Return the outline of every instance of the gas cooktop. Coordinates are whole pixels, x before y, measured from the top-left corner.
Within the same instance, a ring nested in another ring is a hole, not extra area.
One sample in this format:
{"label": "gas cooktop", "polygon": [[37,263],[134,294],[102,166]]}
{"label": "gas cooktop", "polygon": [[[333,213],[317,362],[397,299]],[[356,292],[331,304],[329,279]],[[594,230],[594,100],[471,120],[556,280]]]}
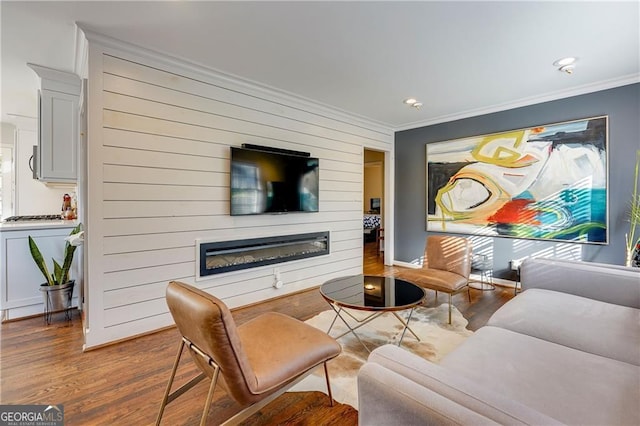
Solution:
{"label": "gas cooktop", "polygon": [[16,216],[12,216],[5,219],[5,222],[14,222],[37,221],[44,221],[61,220],[61,214],[55,215],[34,215]]}

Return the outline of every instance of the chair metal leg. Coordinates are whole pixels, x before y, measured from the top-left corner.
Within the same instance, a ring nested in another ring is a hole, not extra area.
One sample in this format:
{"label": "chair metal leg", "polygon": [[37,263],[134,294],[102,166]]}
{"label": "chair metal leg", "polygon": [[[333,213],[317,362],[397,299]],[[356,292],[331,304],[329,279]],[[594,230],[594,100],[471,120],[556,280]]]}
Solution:
{"label": "chair metal leg", "polygon": [[327,387],[329,399],[330,399],[330,406],[332,407],[334,406],[334,402],[331,389],[329,376],[327,366],[327,362],[323,363],[324,367],[324,371],[326,380]]}
{"label": "chair metal leg", "polygon": [[449,293],[449,317],[448,323],[451,324],[452,324],[452,295],[453,294]]}
{"label": "chair metal leg", "polygon": [[220,426],[237,426],[244,423],[243,422],[247,419],[275,400],[293,386],[301,381],[315,370],[315,368],[320,366],[319,364],[299,376],[285,387],[283,387],[267,396],[267,397],[257,402],[246,407],[230,418],[221,423]]}
{"label": "chair metal leg", "polygon": [[214,392],[217,382],[220,368],[217,366],[214,367],[214,373],[206,400],[205,405],[200,424],[200,426],[205,426]]}
{"label": "chair metal leg", "polygon": [[[206,374],[202,373],[194,377],[171,394],[171,389],[184,348],[187,343],[183,337],[180,342],[178,353],[175,360],[167,387],[164,395],[156,422],[156,426],[159,426],[163,415],[164,410],[167,404],[171,402],[183,394],[205,378]],[[206,402],[205,413],[208,413],[214,386],[216,385],[219,371],[219,366],[213,364],[214,370],[214,374],[210,390],[210,394]],[[203,422],[207,417],[203,416]],[[197,349],[190,344],[196,351]]]}
{"label": "chair metal leg", "polygon": [[158,416],[156,422],[156,426],[160,425],[161,419],[163,415],[164,410],[167,404],[171,388],[181,357],[185,344],[184,340],[181,340],[178,352],[176,357],[174,363],[168,384],[163,398]]}

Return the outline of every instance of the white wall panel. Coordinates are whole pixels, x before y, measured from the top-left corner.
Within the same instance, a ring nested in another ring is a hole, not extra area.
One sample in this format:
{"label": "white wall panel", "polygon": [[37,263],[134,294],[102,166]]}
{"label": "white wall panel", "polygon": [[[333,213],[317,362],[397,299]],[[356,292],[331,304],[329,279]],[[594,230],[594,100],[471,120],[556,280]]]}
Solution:
{"label": "white wall panel", "polygon": [[[230,191],[228,187],[217,187],[200,185],[187,186],[132,183],[113,183],[105,182],[103,186],[104,196],[104,201],[141,201],[145,200],[160,201],[172,201],[176,202],[187,201],[209,201],[224,200],[228,201],[230,197]],[[346,196],[342,197],[333,197],[331,201],[350,201],[354,199]]]}
{"label": "white wall panel", "polygon": [[[250,133],[248,126],[242,126],[237,130],[229,130],[191,125],[176,121],[170,121],[147,116],[129,114],[117,111],[103,110],[103,117],[106,129],[117,129],[137,133],[141,132],[160,136],[216,143],[224,143],[229,146],[234,145],[238,146],[244,143],[251,143],[261,145],[269,145],[284,149],[299,150],[305,148],[302,135],[297,134],[280,132],[274,135],[270,128],[266,128],[263,134]],[[334,148],[330,141],[320,138],[316,138],[312,141],[318,145],[313,147],[313,155],[321,159],[339,159],[351,163],[362,164],[362,152],[341,151]]]}
{"label": "white wall panel", "polygon": [[104,290],[107,291],[147,284],[163,280],[178,280],[194,276],[195,266],[195,262],[185,262],[181,263],[171,264],[138,269],[112,272],[108,272],[104,274]]}
{"label": "white wall panel", "polygon": [[167,281],[163,279],[160,281],[154,282],[127,288],[108,291],[105,291],[104,302],[105,309],[110,309],[122,306],[134,305],[149,300],[162,299],[164,298],[167,285]]}
{"label": "white wall panel", "polygon": [[229,162],[227,158],[216,158],[193,154],[181,154],[125,148],[111,147],[105,147],[103,151],[103,160],[105,164],[127,165],[141,167],[148,167],[168,169],[204,171],[217,170],[223,170],[228,167]]}
{"label": "white wall panel", "polygon": [[353,120],[346,120],[328,117],[320,112],[309,111],[293,106],[289,106],[274,99],[269,99],[261,94],[253,94],[248,91],[240,91],[228,85],[223,85],[199,80],[197,76],[188,77],[183,73],[171,72],[150,68],[138,63],[129,61],[107,54],[104,59],[105,74],[113,74],[136,81],[141,74],[145,75],[145,81],[159,87],[167,87],[179,92],[196,93],[209,98],[233,104],[242,104],[267,114],[284,116],[304,122],[309,122],[321,127],[340,130],[344,133],[367,137],[371,141],[381,142],[386,146],[393,137],[393,131],[388,128],[383,128],[372,123],[360,124],[353,123]]}
{"label": "white wall panel", "polygon": [[160,135],[140,133],[133,133],[129,131],[112,128],[104,128],[103,133],[104,146],[128,148],[138,149],[144,151],[156,151],[183,154],[181,153],[188,152],[192,155],[209,157],[228,158],[228,145],[220,143],[211,142],[164,136]]}
{"label": "white wall panel", "polygon": [[167,104],[106,92],[104,96],[105,102],[105,109],[131,115],[149,117],[169,122],[175,122],[194,127],[222,130],[229,132],[247,132],[251,134],[265,134],[274,139],[280,139],[296,145],[299,150],[308,149],[320,144],[330,142],[341,143],[342,152],[361,155],[362,145],[349,143],[327,136],[325,137],[310,133],[304,128],[292,130],[284,127],[284,123],[275,126],[271,126],[245,119],[240,119]]}
{"label": "white wall panel", "polygon": [[231,229],[236,235],[242,228],[250,228],[257,234],[269,233],[270,229],[264,228],[280,227],[278,231],[285,235],[292,232],[285,232],[288,225],[307,225],[310,232],[316,232],[327,227],[329,231],[335,222],[349,221],[355,228],[362,228],[362,215],[359,208],[357,213],[346,212],[329,212],[321,214],[289,214],[285,219],[280,215],[274,215],[235,217],[229,216],[227,212],[213,212],[206,216],[185,216],[175,217],[170,220],[163,218],[129,218],[107,219],[103,221],[104,231],[104,236],[118,236],[140,234],[171,232],[200,231],[202,232],[213,229]]}
{"label": "white wall panel", "polygon": [[112,110],[125,112],[138,113],[143,109],[153,116],[169,114],[179,121],[192,124],[201,125],[227,123],[223,118],[233,117],[228,123],[232,123],[237,121],[260,124],[309,135],[318,136],[324,139],[334,140],[359,147],[363,145],[367,140],[355,134],[346,134],[328,127],[320,127],[316,125],[277,115],[269,115],[251,108],[205,98],[200,94],[189,94],[136,81],[117,78],[109,75],[105,75],[105,107]]}
{"label": "white wall panel", "polygon": [[192,261],[194,257],[194,250],[191,248],[186,248],[176,248],[146,251],[142,252],[127,253],[107,255],[104,256],[104,268],[105,272],[128,270],[153,266],[160,266],[170,264]]}
{"label": "white wall panel", "polygon": [[104,164],[104,182],[141,183],[145,183],[161,185],[169,185],[173,184],[186,185],[200,185],[229,186],[229,172],[213,171],[203,171],[183,170],[141,167],[122,165]]}
{"label": "white wall panel", "polygon": [[[172,324],[164,299],[167,281],[176,279],[191,283],[221,298],[232,308],[316,286],[333,277],[360,273],[362,269],[362,219],[363,149],[367,147],[392,151],[393,133],[390,129],[295,99],[220,77],[209,71],[130,46],[111,41],[103,43],[101,38],[93,35],[89,45],[89,105],[87,234],[89,321],[86,340],[88,348]],[[230,147],[247,143],[308,152],[320,159],[320,212],[279,215],[229,216],[229,169]],[[277,264],[285,285],[281,290],[273,288],[273,265],[215,275],[196,282],[196,240],[222,241],[322,231],[330,231],[330,255]]]}
{"label": "white wall panel", "polygon": [[181,200],[179,203],[175,201],[105,201],[103,209],[103,218],[139,218],[162,217],[191,216],[205,216],[215,212],[225,211],[228,207],[228,202],[224,201],[187,201]]}
{"label": "white wall panel", "polygon": [[329,230],[331,242],[362,238],[362,229],[354,229],[358,223],[350,220],[328,224],[322,224],[310,229],[308,224],[294,225],[285,224],[265,229],[244,228],[240,229],[211,229],[203,231],[169,232],[153,233],[107,237],[103,238],[103,248],[104,254],[124,253],[176,247],[190,247],[197,238],[206,241],[222,241],[234,239],[245,239],[271,236],[277,233],[281,235],[312,232],[319,232]]}

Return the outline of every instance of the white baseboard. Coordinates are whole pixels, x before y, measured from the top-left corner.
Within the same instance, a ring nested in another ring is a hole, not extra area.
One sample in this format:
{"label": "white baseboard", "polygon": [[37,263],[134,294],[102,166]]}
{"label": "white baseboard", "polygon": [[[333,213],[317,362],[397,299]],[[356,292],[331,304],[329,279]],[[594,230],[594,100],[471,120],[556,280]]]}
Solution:
{"label": "white baseboard", "polygon": [[516,282],[514,281],[498,278],[494,278],[493,281],[496,285],[499,285],[504,287],[515,288],[516,284]]}
{"label": "white baseboard", "polygon": [[[511,288],[515,288],[516,282],[510,280],[498,278],[492,278],[492,283],[499,286]],[[479,282],[483,280],[482,279],[481,275],[477,274],[471,274],[469,279],[475,281]]]}

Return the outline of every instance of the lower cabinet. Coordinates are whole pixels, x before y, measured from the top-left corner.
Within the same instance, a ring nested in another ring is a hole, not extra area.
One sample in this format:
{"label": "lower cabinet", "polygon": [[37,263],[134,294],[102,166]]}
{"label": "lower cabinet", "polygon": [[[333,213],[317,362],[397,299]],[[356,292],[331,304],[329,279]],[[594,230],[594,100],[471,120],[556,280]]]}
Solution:
{"label": "lower cabinet", "polygon": [[[36,242],[44,257],[50,272],[54,272],[52,258],[62,264],[65,241],[73,226],[42,229],[33,229],[1,230],[0,245],[1,272],[0,277],[0,309],[2,321],[42,314],[44,310],[43,295],[39,290],[40,284],[44,283],[45,279],[31,257],[28,242],[28,236],[32,236]],[[72,306],[77,306],[77,294],[79,293],[80,283],[76,282]],[[77,265],[74,263],[70,276],[73,280],[77,275]],[[78,249],[73,263],[78,261]]]}

